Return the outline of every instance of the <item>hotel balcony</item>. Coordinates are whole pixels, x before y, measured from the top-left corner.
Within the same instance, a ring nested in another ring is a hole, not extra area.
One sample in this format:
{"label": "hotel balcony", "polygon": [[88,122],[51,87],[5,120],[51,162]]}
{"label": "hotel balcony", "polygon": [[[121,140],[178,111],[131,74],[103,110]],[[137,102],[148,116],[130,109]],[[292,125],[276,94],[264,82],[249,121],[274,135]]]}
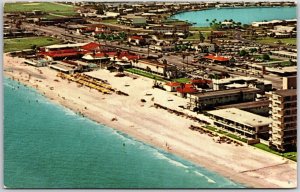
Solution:
{"label": "hotel balcony", "polygon": [[240,126],[236,126],[233,124],[228,124],[227,122],[223,121],[216,121],[216,122],[221,124],[225,126],[226,128],[226,126],[239,131],[247,133],[251,135],[255,135],[257,133],[254,131],[250,130],[246,128],[244,128]]}

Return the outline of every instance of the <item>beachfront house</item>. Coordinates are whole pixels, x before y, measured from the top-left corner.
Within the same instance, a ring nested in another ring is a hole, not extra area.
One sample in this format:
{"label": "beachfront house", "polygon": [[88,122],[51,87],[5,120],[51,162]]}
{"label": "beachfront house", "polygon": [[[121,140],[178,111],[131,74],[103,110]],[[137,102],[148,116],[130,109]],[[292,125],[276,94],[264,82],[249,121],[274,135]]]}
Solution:
{"label": "beachfront house", "polygon": [[269,132],[270,128],[269,127],[272,121],[272,119],[255,114],[240,109],[234,108],[228,108],[226,109],[222,109],[210,111],[208,113],[213,121],[215,126],[219,128],[225,129],[225,130],[233,133],[248,139],[252,140],[253,143],[259,143],[261,138],[266,141],[269,139]]}

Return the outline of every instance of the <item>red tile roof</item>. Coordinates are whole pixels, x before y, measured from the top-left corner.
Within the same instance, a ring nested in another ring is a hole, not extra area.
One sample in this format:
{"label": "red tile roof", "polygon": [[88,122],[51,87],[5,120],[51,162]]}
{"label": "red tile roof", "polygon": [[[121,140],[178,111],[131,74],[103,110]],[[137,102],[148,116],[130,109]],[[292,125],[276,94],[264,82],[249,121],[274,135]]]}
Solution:
{"label": "red tile roof", "polygon": [[66,57],[73,56],[82,55],[88,52],[89,51],[79,51],[75,49],[65,49],[63,50],[55,51],[41,52],[40,55],[44,55],[55,58],[60,57]]}
{"label": "red tile roof", "polygon": [[177,87],[181,85],[181,83],[177,82],[167,82],[166,85],[169,86],[173,87]]}
{"label": "red tile roof", "polygon": [[144,38],[141,36],[132,36],[129,38],[136,40],[140,40]]}
{"label": "red tile roof", "polygon": [[203,57],[207,59],[214,60],[224,62],[225,61],[229,61],[229,59],[225,57],[219,56],[210,55]]}
{"label": "red tile roof", "polygon": [[93,42],[91,42],[81,47],[82,49],[87,50],[94,50],[100,47],[101,45],[101,44]]}
{"label": "red tile roof", "polygon": [[193,93],[198,92],[193,86],[192,84],[185,84],[183,88],[181,87],[177,88],[177,92],[182,93]]}
{"label": "red tile roof", "polygon": [[129,60],[135,60],[140,58],[140,56],[133,53],[129,53],[128,51],[122,51],[118,53],[119,52],[113,51],[111,52],[101,52],[91,55],[95,58],[97,57],[99,58],[107,56],[108,57],[116,57],[121,60],[122,59],[125,57],[126,58]]}
{"label": "red tile roof", "polygon": [[201,79],[192,79],[191,82],[193,84],[208,84],[212,82],[211,80]]}

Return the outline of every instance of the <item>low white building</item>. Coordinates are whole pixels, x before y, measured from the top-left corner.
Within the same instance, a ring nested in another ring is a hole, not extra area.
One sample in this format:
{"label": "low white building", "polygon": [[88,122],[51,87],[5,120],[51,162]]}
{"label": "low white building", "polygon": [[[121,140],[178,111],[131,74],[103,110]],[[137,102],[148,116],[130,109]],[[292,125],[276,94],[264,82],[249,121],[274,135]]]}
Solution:
{"label": "low white building", "polygon": [[215,44],[209,43],[200,43],[196,45],[193,45],[192,48],[193,48],[197,51],[199,51],[203,53],[207,53],[214,52],[216,47]]}
{"label": "low white building", "polygon": [[214,122],[214,125],[218,127],[226,130],[246,138],[255,139],[261,138],[265,140],[268,140],[269,136],[269,132],[270,128],[269,127],[272,122],[272,119],[258,115],[242,110],[235,108],[226,108],[228,109],[223,109],[210,111],[208,112],[211,116],[211,118]]}

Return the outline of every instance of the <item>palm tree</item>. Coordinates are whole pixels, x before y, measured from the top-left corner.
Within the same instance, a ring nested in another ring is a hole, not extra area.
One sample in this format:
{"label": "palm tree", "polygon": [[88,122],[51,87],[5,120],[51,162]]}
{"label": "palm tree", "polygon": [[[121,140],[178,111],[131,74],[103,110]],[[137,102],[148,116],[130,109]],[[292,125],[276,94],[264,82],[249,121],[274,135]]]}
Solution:
{"label": "palm tree", "polygon": [[202,31],[199,31],[199,38],[201,43],[203,43],[205,39],[204,35],[200,32]]}

